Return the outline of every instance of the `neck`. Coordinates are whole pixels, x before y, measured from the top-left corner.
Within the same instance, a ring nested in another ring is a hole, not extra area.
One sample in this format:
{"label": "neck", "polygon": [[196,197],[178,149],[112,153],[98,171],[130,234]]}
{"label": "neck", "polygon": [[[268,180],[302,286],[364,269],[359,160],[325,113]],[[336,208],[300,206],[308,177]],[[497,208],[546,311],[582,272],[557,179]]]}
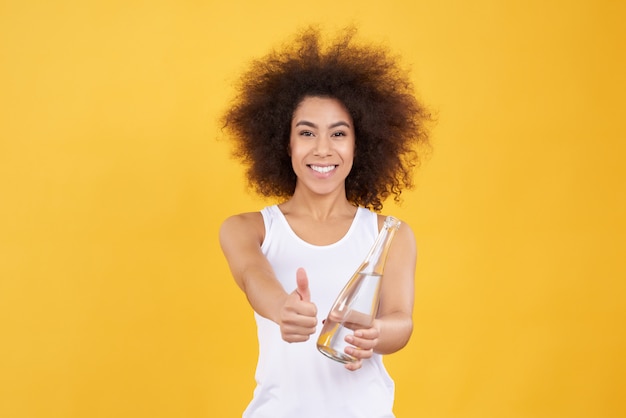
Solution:
{"label": "neck", "polygon": [[296,192],[289,200],[280,205],[281,211],[286,214],[290,214],[310,217],[314,219],[322,221],[340,217],[350,217],[354,216],[356,208],[353,204],[348,201],[344,193],[333,195],[326,195],[322,196],[299,193]]}

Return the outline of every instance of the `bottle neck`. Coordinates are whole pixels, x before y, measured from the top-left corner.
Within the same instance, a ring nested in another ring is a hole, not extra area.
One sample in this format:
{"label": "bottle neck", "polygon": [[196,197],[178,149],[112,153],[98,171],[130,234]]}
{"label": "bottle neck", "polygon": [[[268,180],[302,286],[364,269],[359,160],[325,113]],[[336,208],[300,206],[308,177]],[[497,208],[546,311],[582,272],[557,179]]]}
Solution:
{"label": "bottle neck", "polygon": [[384,273],[384,269],[388,252],[393,239],[401,223],[398,219],[388,216],[386,219],[384,224],[378,235],[376,240],[366,259],[364,270],[366,272],[381,275]]}

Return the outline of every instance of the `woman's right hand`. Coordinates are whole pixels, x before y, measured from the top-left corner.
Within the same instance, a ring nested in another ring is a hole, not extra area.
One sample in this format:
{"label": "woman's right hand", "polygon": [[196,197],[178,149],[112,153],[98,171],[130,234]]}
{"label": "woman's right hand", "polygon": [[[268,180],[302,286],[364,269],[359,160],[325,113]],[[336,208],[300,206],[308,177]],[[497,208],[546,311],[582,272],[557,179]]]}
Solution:
{"label": "woman's right hand", "polygon": [[292,293],[288,295],[280,311],[279,324],[283,340],[290,343],[295,342],[303,342],[308,340],[310,336],[316,332],[317,320],[317,306],[311,302],[311,297],[308,285],[308,280],[304,268],[299,268],[296,273],[296,278],[297,288]]}

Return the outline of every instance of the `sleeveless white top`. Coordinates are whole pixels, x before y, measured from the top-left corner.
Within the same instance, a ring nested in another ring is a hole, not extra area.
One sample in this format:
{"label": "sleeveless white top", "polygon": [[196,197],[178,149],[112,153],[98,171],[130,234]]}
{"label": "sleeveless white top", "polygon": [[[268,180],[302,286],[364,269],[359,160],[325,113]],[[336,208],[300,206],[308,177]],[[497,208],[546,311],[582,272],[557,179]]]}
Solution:
{"label": "sleeveless white top", "polygon": [[318,311],[318,330],[308,341],[301,343],[286,343],[281,337],[279,326],[255,313],[259,344],[259,357],[255,376],[257,384],[252,401],[243,414],[243,418],[386,418],[393,417],[394,384],[384,367],[381,355],[377,354],[363,362],[362,368],[353,372],[346,370],[343,364],[324,357],[316,348],[316,341],[325,318],[338,294],[364,259],[378,235],[377,214],[363,208],[358,209],[351,226],[345,236],[331,245],[317,246],[306,242],[296,235],[277,206],[268,206],[261,211],[265,225],[265,238],[261,248],[271,264],[278,279],[289,294],[296,288],[296,270],[302,266],[307,272],[312,303],[316,304]]}

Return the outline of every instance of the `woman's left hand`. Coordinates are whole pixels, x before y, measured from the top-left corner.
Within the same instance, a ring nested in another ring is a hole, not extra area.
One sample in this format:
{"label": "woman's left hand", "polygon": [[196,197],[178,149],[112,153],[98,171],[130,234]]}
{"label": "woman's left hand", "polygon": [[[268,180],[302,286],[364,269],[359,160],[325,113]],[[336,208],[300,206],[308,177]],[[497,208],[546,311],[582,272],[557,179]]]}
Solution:
{"label": "woman's left hand", "polygon": [[354,335],[350,335],[346,336],[346,341],[354,347],[349,346],[345,350],[346,353],[358,359],[357,361],[345,364],[346,369],[353,371],[360,369],[362,366],[362,361],[372,357],[375,348],[377,344],[380,333],[379,328],[373,326],[369,328],[355,330]]}

